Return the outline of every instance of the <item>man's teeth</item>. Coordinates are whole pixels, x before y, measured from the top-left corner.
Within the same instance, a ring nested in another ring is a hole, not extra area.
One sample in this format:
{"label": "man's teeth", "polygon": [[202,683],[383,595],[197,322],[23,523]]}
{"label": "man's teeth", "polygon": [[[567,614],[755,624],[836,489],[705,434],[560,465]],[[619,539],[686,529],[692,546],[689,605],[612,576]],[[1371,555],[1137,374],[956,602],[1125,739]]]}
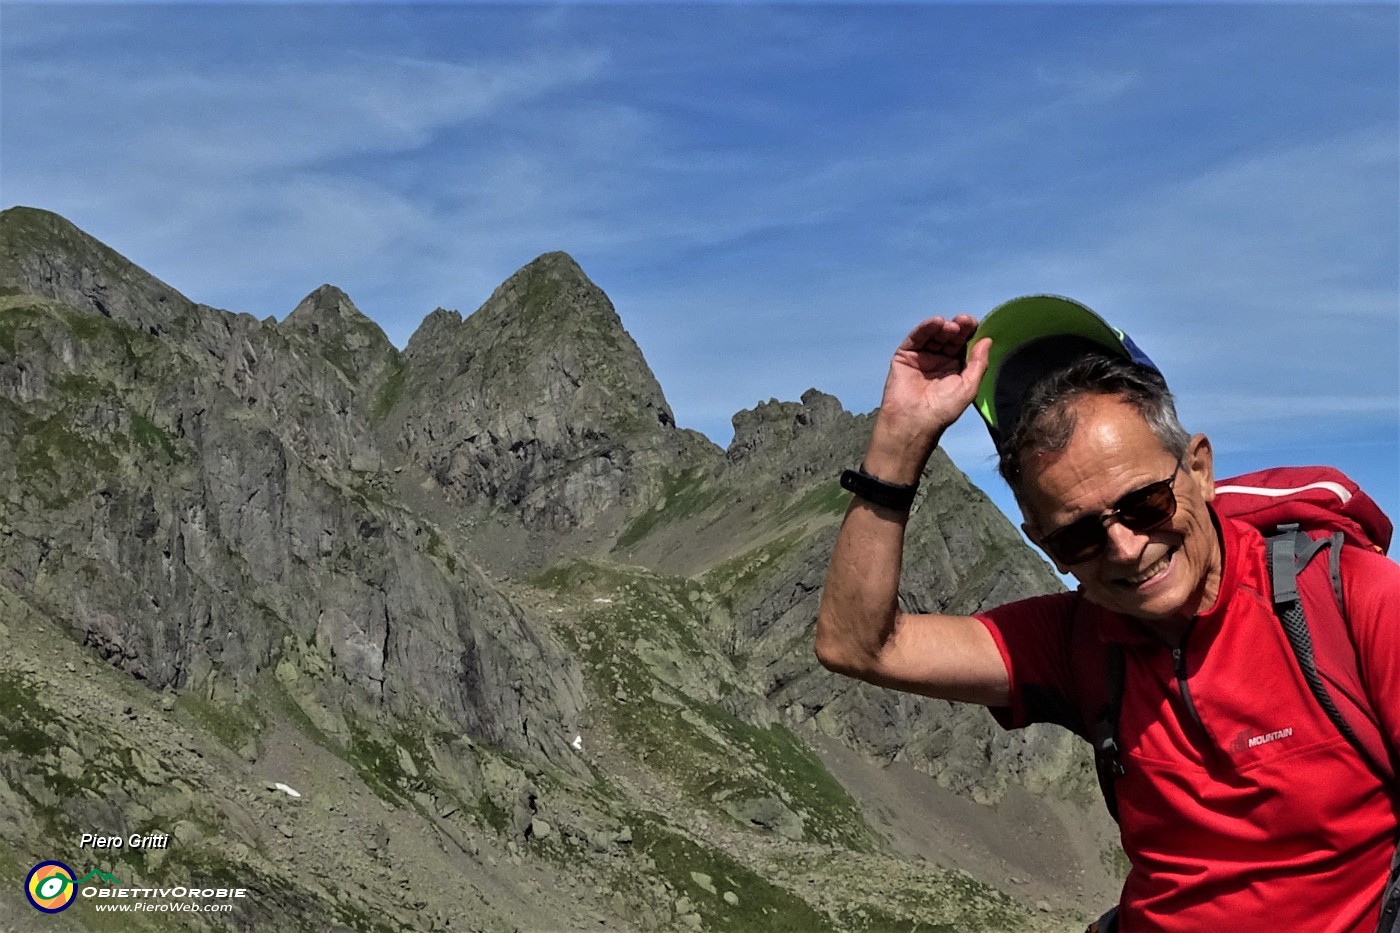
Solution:
{"label": "man's teeth", "polygon": [[1136,586],[1158,575],[1166,570],[1171,558],[1171,552],[1169,552],[1157,562],[1142,572],[1132,577],[1126,578],[1125,583]]}

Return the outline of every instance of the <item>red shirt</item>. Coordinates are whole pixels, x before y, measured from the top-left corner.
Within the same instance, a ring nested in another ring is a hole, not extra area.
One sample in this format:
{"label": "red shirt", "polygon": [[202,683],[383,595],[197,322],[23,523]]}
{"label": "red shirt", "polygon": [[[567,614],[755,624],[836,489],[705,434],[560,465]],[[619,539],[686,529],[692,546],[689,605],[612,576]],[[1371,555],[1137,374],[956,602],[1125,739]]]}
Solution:
{"label": "red shirt", "polygon": [[[1263,538],[1255,528],[1219,517],[1224,554],[1221,596],[1211,610],[1196,617],[1176,652],[1125,616],[1100,609],[1073,593],[1024,600],[980,614],[1001,650],[1011,681],[1011,707],[992,711],[1008,729],[1042,721],[1057,722],[1087,738],[1107,698],[1105,643],[1117,642],[1125,648],[1126,676],[1118,729],[1125,774],[1116,781],[1122,843],[1131,865],[1119,909],[1123,932],[1232,930],[1236,933],[1373,933],[1400,821],[1385,787],[1327,717],[1308,689],[1272,607]],[[1391,747],[1400,749],[1400,566],[1382,556],[1348,546],[1342,563],[1346,611],[1360,653],[1362,676]]]}

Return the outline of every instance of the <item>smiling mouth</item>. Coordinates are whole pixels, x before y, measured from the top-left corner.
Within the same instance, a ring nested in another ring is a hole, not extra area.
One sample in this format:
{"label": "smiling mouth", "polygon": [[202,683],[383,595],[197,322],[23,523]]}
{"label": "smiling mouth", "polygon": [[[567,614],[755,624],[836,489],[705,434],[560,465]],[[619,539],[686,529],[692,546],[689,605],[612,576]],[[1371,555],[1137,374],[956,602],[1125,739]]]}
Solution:
{"label": "smiling mouth", "polygon": [[1168,550],[1157,562],[1140,572],[1129,577],[1121,578],[1116,581],[1118,585],[1128,588],[1139,588],[1144,584],[1162,575],[1169,569],[1171,561],[1178,549],[1176,546]]}

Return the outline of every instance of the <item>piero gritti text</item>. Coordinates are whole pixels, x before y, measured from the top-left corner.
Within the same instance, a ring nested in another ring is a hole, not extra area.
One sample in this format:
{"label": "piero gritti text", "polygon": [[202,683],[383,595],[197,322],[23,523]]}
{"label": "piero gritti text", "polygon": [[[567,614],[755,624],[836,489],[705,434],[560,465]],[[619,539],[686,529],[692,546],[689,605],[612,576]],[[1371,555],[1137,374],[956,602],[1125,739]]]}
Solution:
{"label": "piero gritti text", "polygon": [[126,837],[111,835],[101,835],[83,832],[80,837],[78,848],[107,849],[167,849],[170,837],[168,833],[152,833],[146,834],[134,833]]}

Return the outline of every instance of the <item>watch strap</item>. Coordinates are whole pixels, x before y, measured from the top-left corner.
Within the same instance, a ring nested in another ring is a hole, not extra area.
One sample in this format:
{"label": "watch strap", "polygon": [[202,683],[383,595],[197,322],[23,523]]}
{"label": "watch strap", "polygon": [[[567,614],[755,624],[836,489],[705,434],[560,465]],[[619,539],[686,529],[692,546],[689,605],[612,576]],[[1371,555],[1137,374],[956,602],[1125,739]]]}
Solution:
{"label": "watch strap", "polygon": [[920,484],[898,484],[884,481],[866,472],[863,463],[857,470],[844,470],[840,477],[840,486],[871,503],[902,511],[910,511]]}

